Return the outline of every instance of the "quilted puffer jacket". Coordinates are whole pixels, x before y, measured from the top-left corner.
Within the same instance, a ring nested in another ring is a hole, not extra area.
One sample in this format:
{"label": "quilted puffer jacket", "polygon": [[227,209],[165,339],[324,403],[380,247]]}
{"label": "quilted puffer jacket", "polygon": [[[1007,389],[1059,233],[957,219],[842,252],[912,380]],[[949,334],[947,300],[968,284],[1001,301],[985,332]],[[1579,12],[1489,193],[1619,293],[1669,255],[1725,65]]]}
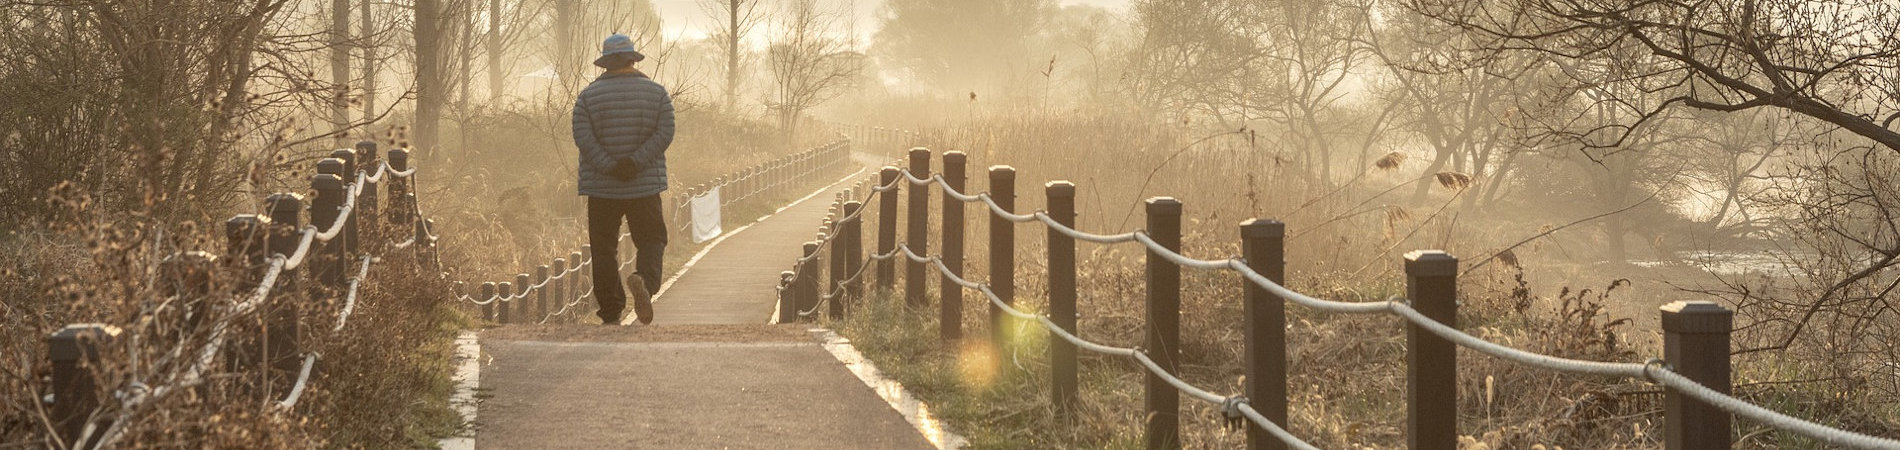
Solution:
{"label": "quilted puffer jacket", "polygon": [[[579,195],[612,199],[630,199],[656,195],[665,190],[668,183],[665,154],[674,137],[674,108],[664,87],[639,72],[602,74],[580,93],[573,108],[572,133],[579,151],[578,190]],[[624,181],[607,174],[621,158],[630,158],[637,169],[636,175]]]}

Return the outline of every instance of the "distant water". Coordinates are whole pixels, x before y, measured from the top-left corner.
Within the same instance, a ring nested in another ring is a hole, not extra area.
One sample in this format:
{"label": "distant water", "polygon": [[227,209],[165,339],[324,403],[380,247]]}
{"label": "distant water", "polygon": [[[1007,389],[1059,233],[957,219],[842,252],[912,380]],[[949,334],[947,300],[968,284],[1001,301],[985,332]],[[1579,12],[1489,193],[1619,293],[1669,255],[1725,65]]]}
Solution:
{"label": "distant water", "polygon": [[1786,255],[1764,252],[1704,251],[1678,252],[1675,259],[1631,261],[1634,265],[1651,268],[1678,265],[1701,268],[1717,275],[1738,275],[1751,274],[1794,276],[1803,274],[1796,262]]}

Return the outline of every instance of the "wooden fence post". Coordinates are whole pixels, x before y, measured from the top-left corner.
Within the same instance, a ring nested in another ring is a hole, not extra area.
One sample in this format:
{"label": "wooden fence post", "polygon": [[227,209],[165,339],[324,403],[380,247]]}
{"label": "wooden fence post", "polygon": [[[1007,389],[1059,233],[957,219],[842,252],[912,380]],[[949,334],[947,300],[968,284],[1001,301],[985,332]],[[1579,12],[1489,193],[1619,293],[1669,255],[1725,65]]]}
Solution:
{"label": "wooden fence post", "polygon": [[[995,214],[983,214],[989,217],[989,282],[991,290],[1004,304],[1014,306],[1014,293],[1015,223]],[[1015,209],[1015,168],[1003,165],[989,166],[989,196],[1002,210],[1013,213]],[[990,323],[991,341],[996,367],[1002,367],[1003,357],[1012,345],[1008,336],[1014,322],[997,305],[988,305]],[[988,211],[986,204],[980,211]]]}
{"label": "wooden fence post", "polygon": [[[353,208],[350,214],[340,219],[345,222],[343,235],[338,237],[343,241],[347,255],[355,255],[362,251],[361,243],[358,236],[359,232],[358,212],[363,208],[359,203],[357,207]],[[330,157],[344,162],[342,172],[338,174],[342,179],[346,186],[352,185],[356,182],[359,167],[354,150],[346,149],[338,149],[333,151]]]}
{"label": "wooden fence post", "polygon": [[779,301],[777,323],[784,324],[796,322],[798,317],[798,301],[794,282],[796,275],[795,271],[787,270],[780,273],[779,287],[777,291]]}
{"label": "wooden fence post", "polygon": [[943,175],[945,183],[950,188],[941,194],[942,224],[940,228],[941,260],[951,273],[942,274],[939,285],[940,327],[940,339],[947,341],[961,340],[962,335],[963,287],[953,282],[952,277],[961,278],[964,273],[965,204],[952,196],[951,190],[964,193],[967,177],[966,172],[967,156],[961,151],[948,151],[943,154]]}
{"label": "wooden fence post", "polygon": [[[388,195],[391,202],[386,214],[389,223],[399,227],[407,226],[413,228],[414,216],[413,218],[414,205],[406,198],[410,192],[408,178],[393,178],[388,184]],[[407,171],[409,167],[409,153],[406,149],[396,148],[388,151],[388,163],[393,171]]]}
{"label": "wooden fence post", "polygon": [[[895,248],[898,200],[899,193],[902,189],[902,183],[897,181],[900,175],[898,167],[886,166],[879,171],[880,186],[890,186],[891,190],[880,193],[879,220],[877,235],[877,253],[881,255],[891,253]],[[883,290],[894,290],[895,272],[895,264],[900,256],[877,261],[877,286]]]}
{"label": "wooden fence post", "polygon": [[[339,222],[347,223],[341,213],[347,194],[347,186],[341,176],[327,171],[341,172],[342,161],[333,159],[319,161],[319,174],[312,177],[311,183],[316,196],[311,202],[310,212],[312,225],[320,232],[331,230]],[[307,257],[313,259],[308,265],[314,270],[320,283],[330,289],[341,289],[345,277],[348,254],[347,243],[342,233],[325,242],[314,243]]]}
{"label": "wooden fence post", "polygon": [[[1287,420],[1287,396],[1284,300],[1250,281],[1242,279],[1245,295],[1245,360],[1246,395],[1254,409],[1270,421],[1285,429],[1289,427]],[[1253,271],[1277,283],[1285,283],[1284,242],[1284,224],[1275,220],[1251,219],[1240,224],[1243,257]],[[1284,450],[1287,444],[1258,426],[1247,426],[1248,449],[1253,450],[1269,449]]]}
{"label": "wooden fence post", "polygon": [[[1725,394],[1731,393],[1730,334],[1732,330],[1733,312],[1711,301],[1676,301],[1661,307],[1661,323],[1664,333],[1664,358],[1671,370],[1715,391]],[[1672,450],[1730,448],[1732,420],[1729,412],[1686,396],[1676,389],[1665,389],[1664,410],[1666,448]]]}
{"label": "wooden fence post", "polygon": [[337,159],[343,162],[343,171],[340,175],[344,177],[346,184],[354,183],[358,168],[356,154],[354,150],[350,149],[336,149],[327,157],[331,159]]}
{"label": "wooden fence post", "polygon": [[[1417,325],[1407,322],[1407,430],[1408,448],[1418,450],[1451,450],[1457,448],[1456,404],[1456,345]],[[1406,253],[1404,266],[1407,277],[1407,294],[1412,307],[1427,318],[1452,327],[1456,327],[1457,298],[1456,293],[1457,259],[1442,251],[1424,250]]]}
{"label": "wooden fence post", "polygon": [[532,290],[533,283],[529,274],[523,273],[517,275],[515,279],[515,286],[518,293],[521,297],[514,317],[517,323],[522,323],[527,324],[535,322],[533,311],[530,310],[535,306],[536,302],[530,299],[529,295]]}
{"label": "wooden fence post", "polygon": [[[847,298],[854,304],[862,297],[864,282],[862,275],[863,266],[862,231],[862,211],[863,203],[854,200],[844,203],[844,209],[845,215],[848,219],[844,225],[844,231],[841,236],[845,250],[844,256],[845,262],[844,269],[849,280],[844,286]],[[846,305],[845,312],[848,313],[851,305]]]}
{"label": "wooden fence post", "polygon": [[[1146,352],[1161,369],[1171,374],[1179,374],[1180,268],[1153,249],[1148,249],[1146,267],[1148,296],[1147,311]],[[1147,449],[1177,449],[1181,446],[1178,423],[1179,407],[1179,392],[1157,374],[1145,373],[1145,409],[1147,420],[1144,436]],[[1148,236],[1163,247],[1178,253],[1181,247],[1181,220],[1183,209],[1181,202],[1169,197],[1153,197],[1145,201]]]}
{"label": "wooden fence post", "polygon": [[[270,254],[282,254],[288,259],[302,241],[302,216],[304,212],[304,197],[297,194],[273,194],[264,198],[264,213],[271,217],[267,224],[270,243]],[[282,365],[296,365],[296,337],[298,333],[298,318],[302,313],[292,296],[271,296],[264,301],[264,312],[272,336],[266,336],[267,341],[278,346],[272,353],[288,358],[273,362]],[[303,278],[291,269],[277,274],[277,291],[286,292],[304,288],[298,279]],[[308,268],[323,268],[323,264],[317,264],[321,258],[315,258],[315,252],[305,255]],[[289,355],[279,355],[278,351],[294,351]],[[261,264],[267,260],[259,260],[254,264]]]}
{"label": "wooden fence post", "polygon": [[[833,320],[843,319],[844,307],[847,296],[843,281],[849,274],[846,269],[848,257],[846,253],[847,249],[845,243],[840,241],[844,235],[843,229],[844,225],[834,220],[830,225],[829,231],[831,238],[828,274],[829,282],[828,290],[833,297],[827,307],[828,316]],[[843,219],[841,210],[838,218]]]}
{"label": "wooden fence post", "polygon": [[756,190],[757,180],[756,175],[758,168],[756,167],[749,167],[743,170],[739,185],[739,199],[750,198]]}
{"label": "wooden fence post", "polygon": [[[415,241],[414,245],[419,248],[415,252],[423,262],[426,269],[432,271],[440,271],[439,256],[434,234],[435,224],[435,219],[422,219],[417,222]],[[409,197],[412,205],[415,201],[415,194],[410,192]]]}
{"label": "wooden fence post", "polygon": [[[276,193],[265,198],[266,215],[270,218],[268,253],[284,255],[288,257],[294,253],[301,243],[302,231],[302,216],[305,212],[303,195],[294,193]],[[305,271],[286,271],[278,276],[278,289],[295,290],[301,288],[299,272],[309,272]],[[282,306],[295,309],[296,303],[285,301]],[[271,302],[276,303],[274,295]],[[320,267],[315,264],[308,267]]]}
{"label": "wooden fence post", "polygon": [[821,258],[818,252],[819,241],[806,241],[803,246],[803,255],[797,280],[795,280],[798,301],[794,315],[796,319],[798,313],[803,312],[814,307],[820,299],[818,285],[820,284],[818,271],[820,266]]}
{"label": "wooden fence post", "polygon": [[[918,256],[928,256],[927,248],[929,185],[914,186],[910,193],[909,200],[906,247]],[[905,259],[907,263],[905,297],[907,304],[914,307],[924,306],[927,302],[925,293],[926,283],[926,263]],[[909,154],[909,171],[911,178],[930,179],[930,150],[922,148],[912,148]]]}
{"label": "wooden fence post", "polygon": [[[1077,335],[1077,305],[1075,240],[1053,228],[1047,228],[1048,299],[1050,320],[1065,332]],[[1051,370],[1051,400],[1058,417],[1064,423],[1072,421],[1078,393],[1077,347],[1051,331],[1048,339]],[[1073,228],[1076,223],[1075,202],[1076,188],[1072,183],[1065,181],[1052,181],[1045,184],[1047,215],[1057,223]]]}
{"label": "wooden fence post", "polygon": [[478,298],[489,303],[482,305],[483,321],[494,322],[496,319],[495,309],[500,299],[496,298],[497,292],[497,287],[495,283],[491,282],[484,282],[480,287],[480,293]]}
{"label": "wooden fence post", "polygon": [[[592,255],[590,244],[583,244],[579,253],[571,254],[570,259],[579,261],[585,254],[586,260],[584,264],[584,268],[579,272],[586,275],[585,279],[589,286],[587,290],[587,298],[582,301],[590,301],[598,305],[598,297],[593,291],[591,286],[594,282],[593,270],[595,266],[595,262]],[[575,291],[580,292],[581,287],[577,286]]]}
{"label": "wooden fence post", "polygon": [[[260,339],[238,353],[246,364],[258,364],[268,368],[294,371],[299,364],[297,360],[298,323],[295,306],[288,301],[280,302],[274,296],[265,300],[258,312],[264,319]],[[247,214],[236,216],[226,221],[228,244],[226,260],[243,274],[236,290],[246,295],[261,286],[263,273],[269,265],[268,249],[270,245],[271,221],[267,216]]]}
{"label": "wooden fence post", "polygon": [[69,324],[46,338],[52,369],[52,386],[53,402],[50,420],[66,448],[92,448],[98,444],[89,440],[112,424],[110,420],[96,425],[94,434],[82,436],[88,417],[100,408],[99,402],[101,349],[113,345],[122,331],[107,324]]}
{"label": "wooden fence post", "polygon": [[[366,232],[368,237],[376,247],[382,247],[386,242],[382,241],[381,223],[375,219],[381,218],[378,200],[378,182],[366,180],[358,199],[358,216],[364,217],[368,224]],[[354,145],[355,155],[358,166],[368,173],[374,174],[383,164],[378,153],[379,148],[375,141],[367,140],[361,140]],[[388,177],[386,170],[383,176]]]}
{"label": "wooden fence post", "polygon": [[[583,292],[587,292],[591,294],[591,290],[583,291],[585,287],[583,282],[591,284],[591,265],[583,263],[583,256],[581,252],[570,252],[568,259],[570,265],[579,268],[574,271],[573,277],[569,278],[567,291],[569,299],[566,301],[573,302],[580,300]],[[583,249],[588,248],[583,245]]]}
{"label": "wooden fence post", "polygon": [[[207,297],[211,292],[211,282],[218,267],[218,257],[204,251],[191,251],[174,255],[161,261],[159,268],[160,294],[177,298],[182,322],[162,331],[162,339],[177,339],[195,331],[209,312],[212,301]],[[278,284],[282,283],[283,278],[280,274]]]}
{"label": "wooden fence post", "polygon": [[260,285],[269,260],[271,218],[253,214],[239,214],[225,221],[225,230],[227,242],[225,261],[240,274],[235,290],[241,293],[255,290]]}
{"label": "wooden fence post", "polygon": [[497,288],[499,297],[497,301],[498,322],[502,324],[509,324],[514,323],[513,311],[514,307],[511,303],[514,303],[512,297],[514,293],[514,283],[510,282],[502,282],[497,284]]}
{"label": "wooden fence post", "polygon": [[748,168],[741,168],[727,175],[728,181],[722,190],[721,199],[722,205],[731,205],[744,197],[746,193],[747,174]]}
{"label": "wooden fence post", "polygon": [[548,286],[552,292],[549,294],[554,302],[548,307],[558,310],[565,309],[571,300],[568,288],[572,278],[568,276],[568,266],[566,258],[556,258],[553,262],[550,272]]}

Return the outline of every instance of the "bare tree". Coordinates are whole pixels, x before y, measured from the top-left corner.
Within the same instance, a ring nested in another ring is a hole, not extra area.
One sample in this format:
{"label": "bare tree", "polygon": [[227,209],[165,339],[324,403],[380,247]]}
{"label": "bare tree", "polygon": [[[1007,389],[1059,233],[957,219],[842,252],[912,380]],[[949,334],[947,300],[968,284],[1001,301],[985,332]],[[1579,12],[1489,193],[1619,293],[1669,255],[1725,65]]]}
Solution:
{"label": "bare tree", "polygon": [[[434,152],[438,150],[442,113],[449,96],[447,49],[444,45],[445,28],[453,25],[445,21],[442,0],[415,0],[413,33],[416,95],[414,140],[417,148],[424,152]],[[447,32],[453,33],[453,28],[448,28]]]}
{"label": "bare tree", "polygon": [[818,9],[815,0],[794,0],[780,16],[768,57],[775,90],[772,98],[767,101],[767,107],[777,113],[781,127],[789,137],[794,136],[798,119],[807,110],[841,95],[844,89],[856,82],[861,70],[863,55],[847,48],[845,41],[826,33],[839,21],[840,13]]}
{"label": "bare tree", "polygon": [[[488,0],[485,11],[486,23],[486,30],[483,36],[484,51],[486,58],[486,70],[488,85],[488,98],[492,101],[501,97],[505,91],[505,81],[506,71],[502,70],[503,47],[502,23],[507,14],[503,14],[502,0]],[[512,16],[520,17],[518,12]]]}
{"label": "bare tree", "polygon": [[583,50],[579,47],[581,26],[581,13],[578,0],[552,0],[555,5],[554,23],[550,29],[554,36],[552,43],[554,47],[548,54],[554,55],[551,62],[555,68],[561,86],[568,87],[577,85],[581,79],[581,57]]}
{"label": "bare tree", "polygon": [[[1827,2],[1800,0],[1727,0],[1711,2],[1650,2],[1627,0],[1502,3],[1453,0],[1409,0],[1408,7],[1470,33],[1474,46],[1545,59],[1564,69],[1555,80],[1572,93],[1567,117],[1553,117],[1545,126],[1553,137],[1568,139],[1591,158],[1614,154],[1641,140],[1651,124],[1678,116],[1683,110],[1723,113],[1774,111],[1803,138],[1782,142],[1799,150],[1783,153],[1784,162],[1746,163],[1740,177],[1763,180],[1754,208],[1780,224],[1774,248],[1785,264],[1762,277],[1727,277],[1721,289],[1690,288],[1736,302],[1749,347],[1741,353],[1806,348],[1805,352],[1777,352],[1778,357],[1799,359],[1824,379],[1859,380],[1900,353],[1892,337],[1900,334],[1892,298],[1900,279],[1900,188],[1892,176],[1900,165],[1900,84],[1893,69],[1900,61],[1900,6],[1890,2]],[[1836,384],[1842,392],[1858,392],[1865,383]]]}
{"label": "bare tree", "polygon": [[1021,81],[1033,76],[1046,58],[1028,56],[1026,43],[1055,11],[1052,0],[891,0],[885,2],[886,13],[883,25],[876,35],[876,52],[880,58],[926,82],[928,86],[956,93],[1025,85]]}
{"label": "bare tree", "polygon": [[717,42],[723,54],[724,72],[723,108],[729,111],[735,110],[739,96],[741,67],[744,63],[743,56],[744,39],[765,19],[765,10],[761,8],[759,0],[699,0],[702,11],[717,22],[709,37]]}
{"label": "bare tree", "polygon": [[1363,157],[1367,140],[1353,146],[1345,123],[1368,130],[1374,135],[1383,128],[1387,113],[1356,111],[1346,101],[1357,70],[1371,58],[1364,43],[1369,30],[1371,2],[1362,0],[1332,0],[1312,2],[1263,2],[1232,0],[1199,0],[1189,9],[1173,3],[1149,0],[1135,4],[1136,14],[1145,34],[1134,55],[1133,86],[1138,102],[1158,111],[1184,111],[1215,120],[1227,129],[1261,125],[1252,123],[1260,120],[1277,127],[1280,132],[1264,134],[1277,147],[1292,150],[1291,159],[1314,170],[1300,171],[1318,186],[1331,185],[1335,162],[1344,152],[1357,150]]}
{"label": "bare tree", "polygon": [[509,94],[509,75],[518,59],[509,57],[532,31],[540,29],[540,20],[553,2],[544,0],[487,0],[485,10],[485,31],[481,34],[482,52],[485,58],[484,71],[487,77],[488,99],[493,102]]}
{"label": "bare tree", "polygon": [[584,8],[575,0],[552,0],[554,4],[553,26],[548,29],[554,38],[548,43],[554,47],[547,51],[559,77],[564,97],[584,86],[595,69],[588,64],[596,53],[600,40],[611,33],[627,34],[633,40],[637,49],[649,56],[654,56],[657,48],[664,45],[661,20],[650,0],[621,0]]}
{"label": "bare tree", "polygon": [[[328,34],[330,50],[331,81],[334,92],[331,100],[332,124],[333,129],[341,130],[350,126],[351,121],[349,112],[351,89],[351,31],[350,27],[351,15],[350,0],[331,0],[331,24]],[[343,134],[338,132],[337,139],[340,143],[343,139]]]}
{"label": "bare tree", "polygon": [[[1449,0],[1410,0],[1413,9],[1477,34],[1483,47],[1531,53],[1561,61],[1589,62],[1633,69],[1618,79],[1655,95],[1648,102],[1630,98],[1607,98],[1600,100],[1631,119],[1588,130],[1576,136],[1591,146],[1613,147],[1640,124],[1676,107],[1729,112],[1765,107],[1779,108],[1827,122],[1900,153],[1900,131],[1892,128],[1900,118],[1900,84],[1891,70],[1900,60],[1900,20],[1900,5],[1883,2],[1826,3],[1796,0],[1736,0],[1690,3],[1596,0],[1565,2],[1492,3]],[[1586,84],[1595,80],[1573,77],[1572,82]]]}
{"label": "bare tree", "polygon": [[1755,110],[1733,114],[1703,111],[1691,112],[1690,117],[1701,126],[1686,133],[1684,137],[1691,148],[1687,153],[1686,176],[1698,182],[1684,189],[1715,203],[1701,220],[1706,232],[1715,237],[1776,237],[1765,233],[1773,227],[1771,217],[1759,214],[1766,186],[1764,177],[1781,169],[1779,161],[1786,161],[1791,134],[1786,120],[1766,110]]}
{"label": "bare tree", "polygon": [[[1511,124],[1523,122],[1515,116],[1526,113],[1519,105],[1537,102],[1530,80],[1535,79],[1535,62],[1520,58],[1501,58],[1496,51],[1472,50],[1445,44],[1465,37],[1456,29],[1422,17],[1407,10],[1384,10],[1385,26],[1366,34],[1368,50],[1385,69],[1383,94],[1392,104],[1402,126],[1423,139],[1433,153],[1421,174],[1431,175],[1448,170],[1470,175],[1473,187],[1481,191],[1464,194],[1462,207],[1471,208],[1480,199],[1496,193],[1501,180],[1506,178],[1523,133]],[[1412,204],[1425,203],[1430,184],[1421,177],[1412,195]]]}
{"label": "bare tree", "polygon": [[1134,11],[1142,36],[1137,48],[1131,54],[1132,77],[1128,80],[1136,104],[1141,105],[1151,114],[1175,111],[1194,113],[1220,121],[1227,126],[1235,126],[1242,100],[1238,88],[1250,74],[1250,68],[1267,56],[1267,44],[1260,34],[1266,26],[1267,12],[1258,3],[1236,0],[1208,0],[1188,9],[1157,1],[1135,2]]}
{"label": "bare tree", "polygon": [[363,99],[362,97],[363,115],[367,117],[375,117],[377,93],[379,86],[377,78],[379,74],[378,67],[379,61],[377,51],[378,47],[377,36],[382,33],[376,26],[373,5],[374,0],[361,0],[358,9],[360,13],[360,28],[361,32],[358,37],[359,47],[361,51]]}

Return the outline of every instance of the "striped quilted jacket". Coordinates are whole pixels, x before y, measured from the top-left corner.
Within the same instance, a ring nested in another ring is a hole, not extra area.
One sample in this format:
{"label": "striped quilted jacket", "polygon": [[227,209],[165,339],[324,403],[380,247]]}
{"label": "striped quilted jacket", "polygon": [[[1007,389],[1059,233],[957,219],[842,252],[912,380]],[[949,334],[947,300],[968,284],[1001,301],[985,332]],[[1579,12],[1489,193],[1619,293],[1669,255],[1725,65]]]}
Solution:
{"label": "striped quilted jacket", "polygon": [[[629,199],[656,195],[665,190],[668,183],[665,154],[674,137],[674,109],[666,89],[640,72],[604,74],[588,85],[579,95],[573,108],[572,133],[579,152],[578,177],[578,194],[585,196],[613,199]],[[621,158],[630,158],[638,170],[634,178],[623,180],[614,178],[607,173]]]}

